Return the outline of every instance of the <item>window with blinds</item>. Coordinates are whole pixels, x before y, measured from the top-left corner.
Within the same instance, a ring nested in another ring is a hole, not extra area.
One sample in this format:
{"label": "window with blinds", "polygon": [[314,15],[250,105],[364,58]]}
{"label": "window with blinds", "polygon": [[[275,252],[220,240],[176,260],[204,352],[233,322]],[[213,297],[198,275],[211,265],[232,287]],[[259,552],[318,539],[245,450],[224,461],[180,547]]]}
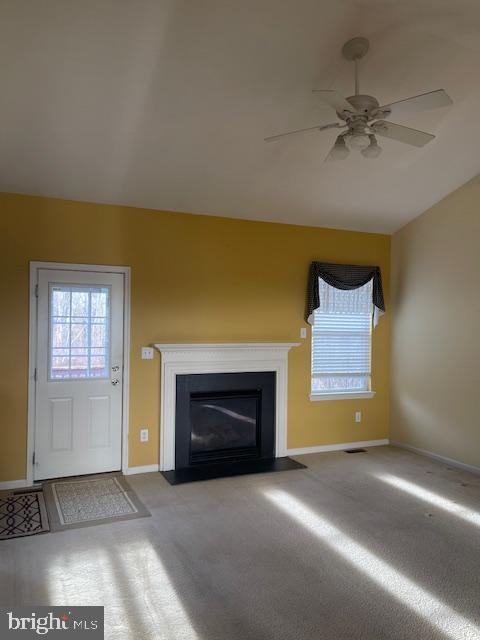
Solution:
{"label": "window with blinds", "polygon": [[319,278],[320,307],[314,313],[314,323],[312,329],[312,394],[326,394],[370,391],[371,367],[371,342],[373,305],[372,300],[372,281],[359,288],[349,291],[336,289]]}

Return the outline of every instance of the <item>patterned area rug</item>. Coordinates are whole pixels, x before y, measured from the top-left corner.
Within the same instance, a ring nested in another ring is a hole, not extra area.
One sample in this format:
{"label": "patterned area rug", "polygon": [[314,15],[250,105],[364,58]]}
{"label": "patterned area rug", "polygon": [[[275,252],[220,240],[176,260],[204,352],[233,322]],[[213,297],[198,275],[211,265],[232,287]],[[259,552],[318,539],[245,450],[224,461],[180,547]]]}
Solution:
{"label": "patterned area rug", "polygon": [[109,474],[100,476],[86,477],[48,482],[44,483],[43,487],[52,531],[56,531],[148,516],[151,515],[121,475]]}
{"label": "patterned area rug", "polygon": [[45,506],[44,497],[41,491],[27,492],[16,494],[0,495],[0,540],[33,535],[49,531],[49,523]]}

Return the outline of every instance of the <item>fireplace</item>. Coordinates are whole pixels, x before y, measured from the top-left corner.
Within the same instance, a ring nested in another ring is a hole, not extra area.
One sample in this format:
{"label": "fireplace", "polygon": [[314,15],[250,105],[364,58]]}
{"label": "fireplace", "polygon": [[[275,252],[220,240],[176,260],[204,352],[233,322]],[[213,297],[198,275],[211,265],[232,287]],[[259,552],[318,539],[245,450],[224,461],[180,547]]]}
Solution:
{"label": "fireplace", "polygon": [[176,375],[175,452],[175,469],[183,469],[205,464],[233,462],[274,458],[275,447],[275,372],[244,372],[236,373]]}
{"label": "fireplace", "polygon": [[155,344],[161,356],[160,471],[169,483],[173,484],[252,473],[263,473],[304,467],[287,457],[287,385],[288,351],[299,343],[257,343],[207,343]]}

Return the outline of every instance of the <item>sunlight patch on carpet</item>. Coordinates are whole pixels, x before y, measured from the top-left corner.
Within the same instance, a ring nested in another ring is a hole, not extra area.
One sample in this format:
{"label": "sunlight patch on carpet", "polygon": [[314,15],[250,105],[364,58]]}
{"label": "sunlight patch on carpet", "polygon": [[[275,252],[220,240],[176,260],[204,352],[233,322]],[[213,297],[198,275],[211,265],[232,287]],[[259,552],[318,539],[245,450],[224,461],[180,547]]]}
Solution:
{"label": "sunlight patch on carpet", "polygon": [[424,501],[449,513],[456,516],[473,525],[480,526],[480,513],[455,502],[430,490],[424,488],[416,484],[396,476],[389,474],[372,474],[378,479],[414,497]]}
{"label": "sunlight patch on carpet", "polygon": [[318,515],[301,501],[281,490],[264,490],[263,492],[269,501],[320,539],[324,543],[393,597],[447,636],[453,640],[471,640],[480,638],[480,628],[428,592],[340,530],[323,517]]}

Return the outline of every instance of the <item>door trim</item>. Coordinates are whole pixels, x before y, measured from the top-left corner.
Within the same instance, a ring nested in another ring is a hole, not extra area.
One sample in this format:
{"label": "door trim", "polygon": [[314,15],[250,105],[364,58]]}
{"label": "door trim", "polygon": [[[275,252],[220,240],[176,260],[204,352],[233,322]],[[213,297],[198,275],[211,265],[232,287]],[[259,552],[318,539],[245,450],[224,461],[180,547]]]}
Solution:
{"label": "door trim", "polygon": [[123,348],[124,368],[123,375],[122,414],[122,438],[121,469],[125,475],[128,471],[129,402],[130,356],[131,268],[126,266],[81,264],[31,261],[29,265],[30,280],[29,289],[29,337],[28,370],[28,402],[26,480],[27,486],[33,485],[34,479],[33,459],[35,435],[35,419],[36,395],[35,370],[37,355],[37,303],[36,290],[38,270],[43,269],[69,271],[82,271],[123,274],[124,278]]}

